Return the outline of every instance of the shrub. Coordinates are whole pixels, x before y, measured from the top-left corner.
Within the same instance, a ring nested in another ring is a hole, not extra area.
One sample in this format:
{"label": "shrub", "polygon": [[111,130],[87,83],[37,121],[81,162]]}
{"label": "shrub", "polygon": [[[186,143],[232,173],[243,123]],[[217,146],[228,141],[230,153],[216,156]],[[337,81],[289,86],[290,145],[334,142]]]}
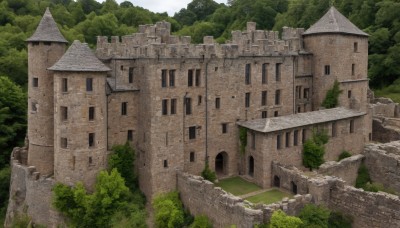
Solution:
{"label": "shrub", "polygon": [[302,210],[299,215],[299,217],[303,223],[300,227],[305,228],[314,227],[327,228],[328,226],[328,222],[330,214],[329,210],[322,206],[318,206],[311,204],[307,204]]}
{"label": "shrub", "polygon": [[113,152],[110,156],[108,162],[109,167],[109,171],[114,170],[112,169],[117,169],[118,171],[125,180],[126,186],[130,188],[131,191],[135,191],[138,187],[137,175],[136,174],[134,168],[135,152],[129,144],[129,143],[124,144],[126,145],[116,145],[111,148]]}
{"label": "shrub", "polygon": [[339,83],[336,79],[335,81],[333,87],[327,91],[326,96],[323,102],[322,101],[322,106],[328,109],[336,107],[338,104],[338,98],[340,93],[342,92],[339,87]]}
{"label": "shrub", "polygon": [[350,216],[346,216],[342,214],[339,212],[331,212],[328,222],[328,228],[352,228],[352,219]]}
{"label": "shrub", "polygon": [[153,203],[155,222],[156,227],[163,228],[167,228],[182,227],[184,223],[184,213],[182,204],[179,198],[178,192],[174,191],[166,194],[161,194],[154,198]]}
{"label": "shrub", "polygon": [[270,222],[270,228],[288,228],[288,227],[292,228],[296,228],[301,226],[303,222],[300,220],[302,219],[292,216],[285,215],[287,214],[281,210],[277,210],[272,214]]}
{"label": "shrub", "polygon": [[371,182],[371,180],[367,167],[366,168],[365,164],[361,164],[358,170],[358,173],[356,181],[356,188],[364,188],[367,183],[370,182]]}
{"label": "shrub", "polygon": [[312,139],[308,139],[303,145],[303,165],[311,170],[315,168],[318,168],[322,163],[323,165],[324,161],[323,157],[325,152],[324,149],[323,145],[319,145],[315,143]]}
{"label": "shrub", "polygon": [[216,173],[212,171],[209,167],[208,162],[206,162],[204,170],[201,172],[201,176],[205,179],[210,181],[213,182],[217,179]]}
{"label": "shrub", "polygon": [[190,228],[211,228],[213,227],[211,222],[209,220],[207,216],[203,215],[198,215],[200,216],[196,216],[193,223],[190,226]]}
{"label": "shrub", "polygon": [[339,156],[338,159],[338,161],[340,161],[344,159],[352,156],[348,151],[345,150],[343,151],[342,152]]}

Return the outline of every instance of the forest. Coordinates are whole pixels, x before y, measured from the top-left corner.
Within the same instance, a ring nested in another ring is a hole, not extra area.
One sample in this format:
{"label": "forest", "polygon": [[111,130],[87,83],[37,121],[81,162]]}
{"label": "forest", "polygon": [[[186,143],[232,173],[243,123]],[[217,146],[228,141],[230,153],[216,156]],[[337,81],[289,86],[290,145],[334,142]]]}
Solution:
{"label": "forest", "polygon": [[308,28],[322,16],[332,4],[361,29],[370,35],[369,40],[369,63],[368,76],[370,80],[370,87],[374,89],[376,94],[390,97],[400,103],[400,16],[400,0],[241,0],[227,0],[227,4],[220,4],[210,0],[194,0],[171,17],[166,13],[155,13],[135,5],[129,1],[125,1],[119,4],[114,0],[107,0],[102,3],[92,0],[0,0],[0,213],[4,215],[4,210],[8,196],[9,170],[8,166],[10,153],[13,147],[23,143],[26,132],[27,51],[25,40],[31,36],[36,28],[46,8],[49,7],[62,33],[70,43],[76,39],[88,43],[94,49],[96,44],[96,36],[126,35],[135,32],[139,24],[150,24],[163,20],[171,22],[173,34],[192,36],[192,42],[201,43],[204,35],[212,35],[220,44],[230,39],[232,30],[244,29],[248,21],[257,22],[257,29],[276,30],[280,31],[284,26]]}

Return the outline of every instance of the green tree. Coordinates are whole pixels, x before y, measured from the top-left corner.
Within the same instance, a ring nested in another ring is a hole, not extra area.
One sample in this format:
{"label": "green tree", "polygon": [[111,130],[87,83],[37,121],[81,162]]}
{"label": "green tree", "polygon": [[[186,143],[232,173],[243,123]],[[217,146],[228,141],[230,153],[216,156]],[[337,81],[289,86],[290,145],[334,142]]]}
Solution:
{"label": "green tree", "polygon": [[328,109],[336,107],[339,104],[338,99],[341,92],[342,92],[339,87],[339,83],[336,79],[333,86],[333,87],[327,91],[326,96],[324,100],[321,105],[326,108]]}
{"label": "green tree", "polygon": [[[7,204],[8,204],[9,192],[10,179],[11,171],[9,167],[5,167],[2,169],[0,169],[0,218],[4,217],[5,216]],[[0,220],[1,222],[1,218]]]}
{"label": "green tree", "polygon": [[166,194],[162,194],[155,197],[152,204],[154,209],[155,223],[156,227],[163,228],[171,228],[182,227],[184,223],[184,212],[182,204],[179,198],[178,192],[171,192]]}
{"label": "green tree", "polygon": [[338,212],[331,212],[329,217],[328,224],[328,228],[352,228],[352,218],[349,216],[343,215],[342,213]]}
{"label": "green tree", "polygon": [[297,217],[285,215],[287,214],[281,210],[277,210],[272,214],[270,222],[270,228],[297,228],[301,226],[303,224],[302,223],[301,219],[297,218]]}
{"label": "green tree", "polygon": [[310,168],[310,170],[317,168],[322,164],[324,163],[324,158],[325,150],[324,145],[328,142],[329,138],[326,132],[327,131],[318,131],[314,130],[312,138],[308,139],[303,145],[303,165],[306,167]]}
{"label": "green tree", "polygon": [[315,227],[324,228],[328,228],[328,222],[330,214],[330,211],[326,208],[322,206],[317,206],[313,204],[307,204],[302,210],[299,215],[299,217],[303,223],[300,227],[304,228]]}
{"label": "green tree", "polygon": [[135,152],[128,142],[124,145],[116,145],[111,148],[113,152],[110,156],[108,161],[109,169],[110,171],[114,169],[117,169],[118,171],[125,180],[126,185],[130,188],[131,191],[134,191],[138,186],[137,176],[134,167],[135,156]]}
{"label": "green tree", "polygon": [[190,228],[211,228],[213,227],[211,222],[210,221],[207,216],[203,215],[198,215],[200,216],[196,216],[193,223],[190,226]]}
{"label": "green tree", "polygon": [[358,174],[356,179],[356,183],[355,187],[358,188],[364,188],[367,183],[371,182],[371,180],[368,169],[365,165],[366,164],[362,163],[359,168],[358,170]]}

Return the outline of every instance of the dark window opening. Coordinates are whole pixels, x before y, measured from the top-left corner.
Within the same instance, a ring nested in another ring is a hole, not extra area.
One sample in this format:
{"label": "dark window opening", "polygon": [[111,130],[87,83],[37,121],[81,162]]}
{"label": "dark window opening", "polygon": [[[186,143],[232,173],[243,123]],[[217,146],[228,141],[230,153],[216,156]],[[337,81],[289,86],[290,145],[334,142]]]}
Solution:
{"label": "dark window opening", "polygon": [[227,133],[228,129],[228,127],[227,123],[223,123],[222,126],[222,132],[223,134]]}
{"label": "dark window opening", "polygon": [[170,87],[174,87],[175,85],[175,70],[170,70],[169,73],[169,85]]}
{"label": "dark window opening", "polygon": [[196,137],[196,126],[191,126],[193,127],[189,127],[189,139],[195,139]]}
{"label": "dark window opening", "polygon": [[249,163],[248,172],[249,176],[254,176],[254,160],[253,156],[250,156],[249,159]]}
{"label": "dark window opening", "polygon": [[89,133],[88,141],[89,147],[94,147],[95,135],[95,133]]}
{"label": "dark window opening", "polygon": [[171,99],[171,114],[170,112],[171,115],[176,114],[177,110],[177,99]]}
{"label": "dark window opening", "polygon": [[304,144],[306,140],[306,129],[303,129],[302,132],[302,143]]}
{"label": "dark window opening", "polygon": [[274,70],[276,70],[275,74],[276,80],[277,82],[281,81],[281,63],[277,63],[276,65],[276,69]]}
{"label": "dark window opening", "polygon": [[86,91],[90,92],[93,91],[93,78],[86,78]]}
{"label": "dark window opening", "polygon": [[220,109],[220,98],[219,97],[215,99],[215,107],[216,109]]}
{"label": "dark window opening", "polygon": [[65,149],[66,148],[68,147],[68,142],[67,138],[61,138],[60,141],[60,147]]}
{"label": "dark window opening", "polygon": [[276,143],[277,147],[276,147],[278,150],[281,149],[281,135],[278,134],[276,139]]}
{"label": "dark window opening", "polygon": [[285,146],[288,147],[290,147],[290,132],[286,132],[286,142]]}
{"label": "dark window opening", "polygon": [[296,146],[298,145],[298,130],[295,130],[294,133],[293,145]]}
{"label": "dark window opening", "polygon": [[275,187],[279,188],[280,186],[280,178],[278,176],[274,176],[274,187]]}
{"label": "dark window opening", "polygon": [[127,115],[127,102],[122,102],[121,105],[121,115]]}
{"label": "dark window opening", "polygon": [[354,42],[354,52],[358,52],[358,42]]}
{"label": "dark window opening", "polygon": [[279,112],[277,111],[274,112],[274,117],[278,117],[279,116]]}
{"label": "dark window opening", "polygon": [[267,111],[262,111],[262,118],[267,118]]}
{"label": "dark window opening", "polygon": [[250,93],[246,93],[245,96],[245,106],[246,108],[250,107]]}
{"label": "dark window opening", "polygon": [[250,64],[246,64],[245,69],[245,84],[248,85],[251,83],[251,66]]}
{"label": "dark window opening", "polygon": [[93,161],[92,157],[90,156],[89,155],[88,160],[89,165],[92,165]]}
{"label": "dark window opening", "polygon": [[354,120],[350,120],[350,133],[354,133]]}
{"label": "dark window opening", "polygon": [[188,115],[192,114],[192,111],[191,98],[185,98],[185,105],[186,111],[186,115]]}
{"label": "dark window opening", "polygon": [[301,106],[298,106],[297,109],[297,113],[301,113]]}
{"label": "dark window opening", "polygon": [[164,160],[163,163],[164,168],[168,168],[168,160]]}
{"label": "dark window opening", "polygon": [[162,115],[167,115],[168,113],[168,101],[167,99],[163,99],[162,102]]}
{"label": "dark window opening", "polygon": [[336,122],[332,122],[332,133],[331,131],[332,137],[336,137],[337,135],[337,126]]}
{"label": "dark window opening", "polygon": [[275,93],[275,105],[280,105],[281,101],[280,97],[281,95],[281,91],[280,90],[276,90]]}
{"label": "dark window opening", "polygon": [[68,92],[68,79],[66,78],[62,78],[62,92]]}
{"label": "dark window opening", "polygon": [[351,73],[352,71],[351,75],[354,76],[355,74],[355,64],[352,64],[352,68],[351,71],[352,69]]}
{"label": "dark window opening", "polygon": [[162,70],[161,84],[163,88],[166,87],[167,87],[167,70],[165,69]]}
{"label": "dark window opening", "polygon": [[352,91],[350,89],[348,92],[348,98],[351,98],[352,96]]}
{"label": "dark window opening", "polygon": [[124,66],[122,64],[120,67],[121,72],[122,71],[124,70]]}
{"label": "dark window opening", "polygon": [[190,160],[189,158],[190,162],[195,162],[195,152],[190,152]]}
{"label": "dark window opening", "polygon": [[193,70],[191,69],[189,70],[188,71],[188,87],[192,87],[193,85]]}
{"label": "dark window opening", "polygon": [[128,77],[129,83],[133,83],[133,76],[134,68],[133,67],[129,67],[129,72]]}
{"label": "dark window opening", "polygon": [[128,130],[127,133],[127,140],[129,141],[133,141],[133,130]]}
{"label": "dark window opening", "polygon": [[267,104],[267,91],[262,91],[262,95],[261,104],[262,106],[266,106]]}
{"label": "dark window opening", "polygon": [[330,75],[330,65],[325,65],[325,68],[324,66],[325,72],[324,70],[325,75]]}
{"label": "dark window opening", "polygon": [[268,68],[269,64],[265,63],[262,66],[262,84],[267,84],[268,82]]}
{"label": "dark window opening", "polygon": [[95,118],[95,107],[89,107],[89,121],[93,121]]}
{"label": "dark window opening", "polygon": [[198,97],[198,105],[201,105],[202,101],[202,96],[200,94]]}
{"label": "dark window opening", "polygon": [[196,70],[195,84],[196,86],[200,86],[201,84],[201,70],[199,69]]}
{"label": "dark window opening", "polygon": [[68,107],[62,106],[60,107],[61,115],[61,120],[64,121],[68,120]]}
{"label": "dark window opening", "polygon": [[38,78],[34,77],[32,81],[32,86],[34,87],[38,87]]}

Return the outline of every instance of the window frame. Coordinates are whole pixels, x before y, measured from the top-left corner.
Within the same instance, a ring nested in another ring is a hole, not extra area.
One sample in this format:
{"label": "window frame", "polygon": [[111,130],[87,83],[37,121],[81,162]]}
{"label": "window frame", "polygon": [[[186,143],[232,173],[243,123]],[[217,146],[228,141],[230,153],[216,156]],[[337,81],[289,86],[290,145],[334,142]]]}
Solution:
{"label": "window frame", "polygon": [[87,79],[86,77],[86,92],[93,92],[93,79],[92,77],[88,77]]}

